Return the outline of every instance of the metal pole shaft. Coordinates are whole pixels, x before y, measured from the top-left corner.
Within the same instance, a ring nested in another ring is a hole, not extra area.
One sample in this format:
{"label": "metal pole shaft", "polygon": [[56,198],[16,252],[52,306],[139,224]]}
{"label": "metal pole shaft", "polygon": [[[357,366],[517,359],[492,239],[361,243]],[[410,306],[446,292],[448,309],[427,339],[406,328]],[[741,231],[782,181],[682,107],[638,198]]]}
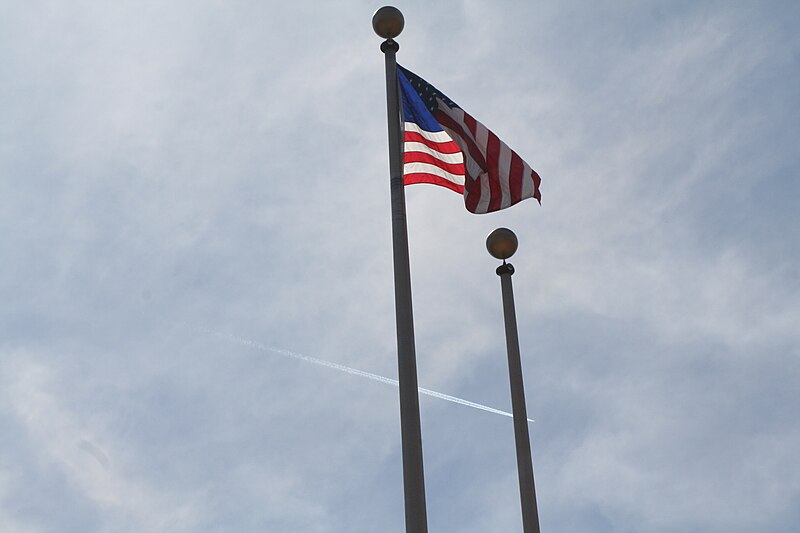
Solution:
{"label": "metal pole shaft", "polygon": [[412,306],[407,227],[403,177],[403,167],[398,86],[396,64],[396,55],[399,45],[390,38],[380,46],[385,55],[387,98],[391,201],[395,296],[401,429],[406,533],[427,533],[427,523],[419,403]]}
{"label": "metal pole shaft", "polygon": [[504,262],[496,271],[501,280],[502,293],[509,371],[515,439],[524,533],[540,533],[538,513],[535,491],[534,478],[523,382],[517,326],[511,276],[514,271],[513,266]]}

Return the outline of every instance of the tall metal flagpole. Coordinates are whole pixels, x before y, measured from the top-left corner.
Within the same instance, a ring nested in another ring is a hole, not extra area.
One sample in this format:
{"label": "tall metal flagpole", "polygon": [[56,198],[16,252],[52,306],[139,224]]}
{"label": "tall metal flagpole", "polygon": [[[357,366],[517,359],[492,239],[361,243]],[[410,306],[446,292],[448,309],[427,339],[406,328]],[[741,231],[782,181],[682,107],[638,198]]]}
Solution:
{"label": "tall metal flagpole", "polygon": [[515,253],[518,245],[517,237],[510,229],[498,228],[489,235],[486,242],[487,249],[494,258],[503,259],[503,264],[497,268],[496,273],[500,276],[504,315],[513,418],[524,533],[540,533],[538,510],[536,499],[533,469],[525,400],[517,326],[511,277],[514,272],[513,266],[505,261]]}
{"label": "tall metal flagpole", "polygon": [[427,533],[427,523],[418,388],[413,321],[406,212],[403,179],[403,170],[398,85],[396,69],[396,53],[400,46],[393,40],[403,30],[404,20],[401,11],[388,5],[377,10],[372,19],[373,28],[378,35],[386,39],[380,47],[385,56],[389,151],[395,296],[401,429],[406,533]]}

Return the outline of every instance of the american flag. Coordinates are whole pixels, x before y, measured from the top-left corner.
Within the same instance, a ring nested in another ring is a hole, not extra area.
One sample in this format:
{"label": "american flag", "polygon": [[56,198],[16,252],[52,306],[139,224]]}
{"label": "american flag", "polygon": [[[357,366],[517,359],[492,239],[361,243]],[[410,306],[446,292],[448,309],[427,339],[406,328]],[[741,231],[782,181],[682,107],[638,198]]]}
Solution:
{"label": "american flag", "polygon": [[528,198],[536,198],[541,204],[540,176],[492,132],[472,117],[446,96],[419,76],[398,65],[398,77],[401,95],[404,131],[404,184],[427,183],[439,185],[463,194],[466,208],[472,213],[487,213],[506,208]]}

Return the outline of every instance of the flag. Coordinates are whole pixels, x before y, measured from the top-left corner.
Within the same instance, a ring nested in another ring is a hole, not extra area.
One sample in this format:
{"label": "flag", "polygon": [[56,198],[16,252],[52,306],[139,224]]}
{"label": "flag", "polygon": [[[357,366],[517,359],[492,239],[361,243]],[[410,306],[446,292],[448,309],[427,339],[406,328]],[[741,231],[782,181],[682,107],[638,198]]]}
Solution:
{"label": "flag", "polygon": [[427,183],[443,186],[464,195],[465,207],[472,213],[487,213],[506,208],[528,198],[536,198],[541,204],[540,177],[532,168],[494,134],[441,92],[414,73],[398,65],[398,80],[401,93],[404,152],[404,184]]}

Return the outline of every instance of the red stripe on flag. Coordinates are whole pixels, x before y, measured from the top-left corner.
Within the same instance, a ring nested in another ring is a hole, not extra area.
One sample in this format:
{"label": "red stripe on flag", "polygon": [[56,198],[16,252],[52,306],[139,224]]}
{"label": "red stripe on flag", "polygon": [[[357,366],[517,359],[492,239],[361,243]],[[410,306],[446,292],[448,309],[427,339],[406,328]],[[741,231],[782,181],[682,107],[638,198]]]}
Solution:
{"label": "red stripe on flag", "polygon": [[[468,190],[465,186],[465,195],[464,199],[467,210],[473,213],[476,213],[477,206],[480,200],[480,190],[479,183],[474,180],[469,180],[469,184],[471,185]],[[476,193],[475,184],[477,184],[477,191]]]}
{"label": "red stripe on flag", "polygon": [[404,134],[404,142],[416,142],[424,144],[441,153],[449,154],[461,152],[460,148],[454,141],[441,142],[437,142],[426,138],[417,132],[407,131]]}
{"label": "red stripe on flag", "polygon": [[465,112],[464,113],[464,121],[463,121],[471,135],[472,139],[476,139],[477,131],[477,122],[475,119]]}
{"label": "red stripe on flag", "polygon": [[534,197],[541,205],[541,194],[539,189],[541,181],[540,177],[536,171],[532,169],[531,172],[531,177],[533,178],[534,186]]}
{"label": "red stripe on flag", "polygon": [[[447,115],[442,112],[438,111],[433,114],[441,125],[451,130],[459,136],[466,146],[461,149],[466,148],[472,158],[482,169],[486,169],[486,162],[483,152],[477,144],[472,139],[472,134],[465,130],[463,126]],[[472,176],[474,180],[478,176]]]}
{"label": "red stripe on flag", "polygon": [[524,167],[522,160],[513,150],[511,153],[511,160],[509,172],[509,184],[511,196],[511,205],[515,204],[521,201],[522,183]]}
{"label": "red stripe on flag", "polygon": [[[473,140],[472,134],[460,123],[453,118],[441,111],[435,111],[434,115],[441,125],[453,133],[456,141],[461,146],[463,142],[462,149],[468,152],[470,156],[480,168],[484,172],[487,166],[484,153],[480,148]],[[464,196],[465,206],[469,211],[475,213],[478,205],[481,200],[481,186],[479,175],[472,174],[468,165],[465,165],[465,192]]]}
{"label": "red stripe on flag", "polygon": [[448,188],[460,194],[464,192],[464,186],[452,182],[439,176],[426,173],[413,173],[404,175],[404,185],[407,185],[424,183],[436,185]]}
{"label": "red stripe on flag", "polygon": [[454,174],[462,176],[465,174],[464,163],[450,163],[443,161],[428,153],[416,151],[404,152],[404,163],[410,163],[417,162],[430,164],[442,169],[451,174]]}
{"label": "red stripe on flag", "polygon": [[467,176],[465,180],[464,202],[468,211],[475,213],[478,205],[481,199],[481,184],[479,179],[472,178],[471,176]]}
{"label": "red stripe on flag", "polygon": [[502,193],[500,183],[499,158],[500,142],[496,135],[492,132],[488,130],[487,155],[487,169],[489,177],[490,197],[488,212],[500,210],[502,201]]}

